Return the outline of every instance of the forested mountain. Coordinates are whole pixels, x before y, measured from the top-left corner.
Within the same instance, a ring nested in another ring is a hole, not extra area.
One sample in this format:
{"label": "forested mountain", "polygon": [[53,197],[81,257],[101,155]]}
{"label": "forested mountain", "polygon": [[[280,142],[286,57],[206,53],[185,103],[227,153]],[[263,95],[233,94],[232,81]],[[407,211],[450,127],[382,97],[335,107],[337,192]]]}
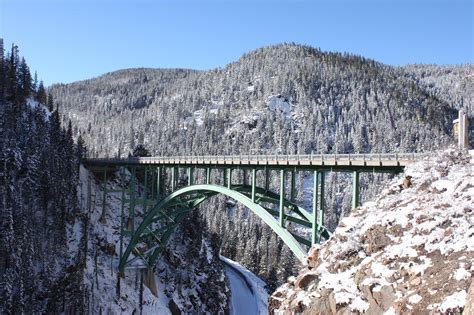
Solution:
{"label": "forested mountain", "polygon": [[[21,58],[17,46],[13,45],[10,52],[5,56],[2,39],[0,39],[0,314],[89,314],[150,313],[169,314],[169,308],[186,310],[190,312],[225,313],[228,309],[229,292],[223,266],[220,261],[214,242],[202,228],[205,224],[195,212],[169,241],[169,247],[156,265],[156,276],[160,284],[158,297],[153,295],[143,283],[142,270],[128,271],[121,281],[121,291],[117,281],[117,269],[112,269],[111,261],[118,265],[120,210],[117,199],[109,198],[107,205],[112,209],[102,218],[102,182],[80,165],[85,148],[81,139],[75,144],[73,140],[71,123],[66,130],[60,124],[61,119],[52,96],[47,94],[42,83],[32,77],[25,59]],[[118,185],[112,181],[106,185]]]}
{"label": "forested mountain", "polygon": [[247,54],[224,68],[201,72],[188,70],[134,69],[110,73],[95,79],[64,85],[54,85],[49,90],[60,102],[65,121],[71,119],[89,146],[91,156],[124,156],[139,143],[145,144],[153,154],[173,155],[186,154],[306,153],[315,152],[389,152],[395,150],[405,152],[429,150],[447,142],[454,105],[428,92],[417,84],[403,69],[390,67],[358,56],[324,52],[310,47],[297,45],[280,45],[262,48]]}
{"label": "forested mountain", "polygon": [[[13,45],[10,52],[5,57],[2,38],[0,40],[0,251],[0,313],[7,314],[74,312],[83,308],[83,293],[82,270],[85,259],[84,252],[71,251],[68,242],[68,225],[76,220],[81,221],[78,212],[76,189],[79,163],[83,147],[77,147],[73,142],[71,125],[66,131],[61,125],[59,113],[50,106],[49,111],[43,104],[48,102],[43,84],[32,79],[28,66],[23,58],[20,58],[17,47]],[[51,96],[49,103],[53,104]]]}
{"label": "forested mountain", "polygon": [[[466,76],[462,86],[469,86],[472,65],[453,69],[423,66],[391,67],[362,57],[346,54],[325,52],[311,47],[292,44],[284,44],[262,48],[243,55],[239,60],[224,67],[207,71],[198,71],[178,69],[131,69],[114,72],[90,80],[52,86],[48,90],[59,102],[64,121],[73,121],[75,136],[81,135],[89,147],[89,156],[127,156],[138,144],[142,144],[154,155],[261,154],[392,152],[415,152],[433,150],[451,143],[451,123],[456,114],[454,110],[471,102],[464,88],[450,89]],[[297,266],[294,257],[270,229],[253,216],[224,198],[218,197],[200,208],[211,232],[215,234],[223,254],[242,263],[266,280],[271,290],[285,280]],[[350,209],[349,179],[346,175],[329,174],[327,183],[328,193],[326,200],[328,211],[326,223],[331,229],[335,228],[340,217],[348,214]],[[362,179],[363,199],[369,199],[377,193],[377,182],[383,178],[378,175],[364,175]],[[309,197],[302,192],[307,176],[303,174],[297,181],[300,203]],[[375,182],[374,186],[368,187],[366,182]]]}

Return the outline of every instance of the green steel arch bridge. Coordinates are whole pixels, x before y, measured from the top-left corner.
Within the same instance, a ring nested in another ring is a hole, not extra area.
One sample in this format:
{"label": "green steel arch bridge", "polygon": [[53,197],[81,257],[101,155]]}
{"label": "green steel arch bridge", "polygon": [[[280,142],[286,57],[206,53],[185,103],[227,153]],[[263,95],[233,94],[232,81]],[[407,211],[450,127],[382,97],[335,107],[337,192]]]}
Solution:
{"label": "green steel arch bridge", "polygon": [[[103,179],[103,194],[102,217],[105,218],[107,193],[121,193],[120,258],[118,269],[122,273],[127,269],[153,267],[170,237],[178,226],[193,209],[206,200],[218,194],[222,194],[242,204],[259,217],[276,233],[291,250],[299,260],[303,261],[310,246],[327,238],[331,235],[324,225],[324,210],[325,173],[330,172],[352,172],[352,208],[359,206],[359,174],[363,172],[392,173],[401,173],[406,165],[422,158],[426,154],[397,154],[257,155],[221,156],[99,158],[90,158],[85,161],[86,167]],[[308,211],[295,203],[296,174],[303,171],[313,171],[313,186],[312,209]],[[120,189],[107,189],[107,179],[120,169]],[[270,176],[276,172],[280,177],[279,191],[271,191],[270,186]],[[298,235],[289,225],[305,227],[310,230],[309,237]],[[194,180],[197,171],[205,175],[205,181],[200,183]],[[138,220],[136,208],[143,205],[143,216]],[[142,188],[139,194],[139,180]],[[124,178],[128,169],[128,179]],[[220,178],[213,183],[212,178]],[[258,186],[257,181],[264,184]]]}

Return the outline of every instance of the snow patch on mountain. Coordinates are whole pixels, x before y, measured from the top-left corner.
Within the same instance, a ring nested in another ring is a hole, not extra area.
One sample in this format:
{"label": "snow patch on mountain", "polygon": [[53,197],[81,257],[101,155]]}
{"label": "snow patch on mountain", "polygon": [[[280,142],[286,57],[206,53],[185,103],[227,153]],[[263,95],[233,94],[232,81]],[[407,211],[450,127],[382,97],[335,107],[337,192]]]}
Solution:
{"label": "snow patch on mountain", "polygon": [[278,111],[284,113],[289,119],[291,116],[291,110],[293,106],[290,102],[289,100],[288,100],[280,94],[276,94],[278,95],[270,95],[266,100],[267,108],[271,111]]}

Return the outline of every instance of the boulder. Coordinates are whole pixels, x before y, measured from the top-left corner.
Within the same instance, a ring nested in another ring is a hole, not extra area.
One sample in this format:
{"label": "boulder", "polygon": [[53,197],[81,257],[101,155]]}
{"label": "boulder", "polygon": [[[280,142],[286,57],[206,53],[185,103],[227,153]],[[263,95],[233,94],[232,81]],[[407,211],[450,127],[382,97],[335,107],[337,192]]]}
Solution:
{"label": "boulder", "polygon": [[367,245],[365,250],[367,255],[369,255],[382,249],[390,243],[390,239],[387,235],[387,229],[380,225],[375,225],[366,232],[362,237],[363,243]]}
{"label": "boulder", "polygon": [[407,177],[406,175],[403,181],[402,188],[404,189],[408,189],[410,186],[411,188],[412,182],[411,183],[412,176],[407,175]]}
{"label": "boulder", "polygon": [[316,268],[318,265],[319,253],[320,249],[319,246],[313,246],[310,250],[307,257],[307,263],[308,267],[312,268]]}
{"label": "boulder", "polygon": [[318,276],[316,273],[312,272],[309,272],[302,275],[301,275],[296,279],[295,284],[294,284],[297,289],[306,289],[307,287],[310,283],[318,278]]}

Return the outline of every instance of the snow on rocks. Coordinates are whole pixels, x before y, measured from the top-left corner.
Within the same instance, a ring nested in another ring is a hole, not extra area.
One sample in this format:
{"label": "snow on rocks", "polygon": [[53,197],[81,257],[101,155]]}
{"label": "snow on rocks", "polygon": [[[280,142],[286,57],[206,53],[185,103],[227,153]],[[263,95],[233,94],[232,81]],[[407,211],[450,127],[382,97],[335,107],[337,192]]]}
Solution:
{"label": "snow on rocks", "polygon": [[279,95],[272,95],[267,98],[266,102],[267,106],[270,111],[280,111],[289,117],[290,114],[291,116],[291,103],[285,98],[282,95],[278,94]]}
{"label": "snow on rocks", "polygon": [[[404,174],[393,180],[377,200],[367,203],[342,220],[332,237],[325,244],[314,246],[308,254],[306,266],[294,281],[285,284],[270,297],[269,308],[271,313],[289,314],[296,312],[307,314],[344,314],[353,313],[388,314],[448,313],[462,311],[469,296],[474,294],[474,289],[468,289],[471,283],[474,257],[474,159],[462,152],[447,150],[407,167]],[[404,181],[410,175],[411,185],[405,185]],[[302,279],[306,279],[304,286],[296,286]]]}
{"label": "snow on rocks", "polygon": [[449,311],[453,313],[462,310],[465,304],[466,300],[467,294],[465,290],[461,290],[461,291],[456,292],[446,297],[438,308],[439,311],[443,312],[447,312]]}

